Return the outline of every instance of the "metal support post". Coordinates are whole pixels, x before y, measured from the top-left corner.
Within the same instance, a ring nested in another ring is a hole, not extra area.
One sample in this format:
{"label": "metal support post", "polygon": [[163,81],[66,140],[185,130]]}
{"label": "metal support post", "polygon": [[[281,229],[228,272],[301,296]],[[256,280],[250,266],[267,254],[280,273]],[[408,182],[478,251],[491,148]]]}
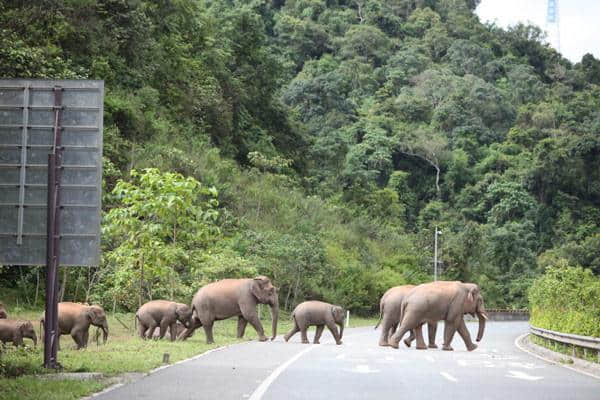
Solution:
{"label": "metal support post", "polygon": [[58,273],[60,250],[60,230],[59,226],[60,204],[60,190],[62,159],[61,130],[60,126],[62,103],[62,88],[54,87],[54,109],[55,113],[54,130],[54,142],[53,151],[48,156],[48,182],[47,213],[47,240],[46,285],[45,321],[44,336],[44,367],[55,369],[61,367],[57,361],[58,339],[60,334],[58,330]]}

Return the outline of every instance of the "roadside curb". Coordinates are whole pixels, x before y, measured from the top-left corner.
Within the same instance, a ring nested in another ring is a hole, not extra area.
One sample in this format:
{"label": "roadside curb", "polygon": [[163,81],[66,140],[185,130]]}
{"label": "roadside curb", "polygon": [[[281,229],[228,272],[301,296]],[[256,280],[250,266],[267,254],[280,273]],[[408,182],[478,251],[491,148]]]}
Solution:
{"label": "roadside curb", "polygon": [[[514,344],[520,350],[530,355],[552,364],[557,365],[584,375],[600,380],[600,365],[583,360],[550,350],[531,342],[528,337],[530,333],[525,333],[515,339]],[[573,364],[569,365],[565,365],[561,360],[565,360],[565,358],[573,361]]]}
{"label": "roadside curb", "polygon": [[104,394],[116,389],[122,386],[133,383],[157,372],[164,369],[183,363],[195,360],[196,359],[201,358],[215,352],[221,351],[231,347],[247,343],[248,342],[241,342],[227,345],[208,350],[202,353],[186,359],[178,361],[174,363],[161,366],[144,373],[127,372],[108,379],[115,379],[124,378],[124,381],[113,384],[100,391],[81,398],[81,400],[88,400]]}

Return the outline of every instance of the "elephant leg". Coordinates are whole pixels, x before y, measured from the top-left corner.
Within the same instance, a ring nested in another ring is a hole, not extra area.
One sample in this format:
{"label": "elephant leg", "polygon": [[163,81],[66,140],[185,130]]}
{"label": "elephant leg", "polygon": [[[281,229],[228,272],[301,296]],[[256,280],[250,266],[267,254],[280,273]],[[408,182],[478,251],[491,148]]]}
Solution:
{"label": "elephant leg", "polygon": [[89,338],[89,326],[87,330],[84,330],[82,337],[83,347],[86,348],[88,344]]}
{"label": "elephant leg", "polygon": [[324,325],[322,323],[321,325],[317,325],[315,334],[313,342],[315,344],[320,344],[320,338],[324,329]]}
{"label": "elephant leg", "polygon": [[307,335],[308,324],[305,323],[305,321],[301,321],[297,322],[299,329],[301,333],[301,340],[303,344],[308,344],[309,342]]}
{"label": "elephant leg", "polygon": [[437,329],[437,322],[433,322],[435,323],[429,323],[427,324],[428,330],[428,338],[429,342],[428,347],[431,348],[437,348],[439,347],[435,344],[435,340]]}
{"label": "elephant leg", "polygon": [[82,348],[83,346],[83,344],[82,335],[80,331],[77,331],[70,334],[76,344],[76,349],[78,350]]}
{"label": "elephant leg", "polygon": [[245,319],[250,323],[257,332],[259,337],[259,341],[266,341],[268,340],[264,333],[264,330],[256,312],[256,306],[254,309],[250,309],[242,310],[242,314]]}
{"label": "elephant leg", "polygon": [[148,339],[152,339],[154,334],[154,332],[157,326],[157,324],[155,321],[151,321],[149,325],[148,329],[146,332],[146,336]]}
{"label": "elephant leg", "polygon": [[414,341],[416,337],[415,333],[415,329],[413,329],[409,331],[409,337],[407,338],[403,341],[406,346],[410,348],[412,343],[412,341]]}
{"label": "elephant leg", "polygon": [[389,337],[393,334],[392,330],[394,326],[394,325],[387,314],[384,314],[382,324],[381,333],[379,341],[379,346],[389,346],[388,341]]}
{"label": "elephant leg", "polygon": [[476,349],[477,345],[473,343],[471,339],[470,334],[466,326],[464,319],[461,318],[461,320],[458,325],[458,330],[459,334],[465,343],[466,347],[468,351],[472,351]]}
{"label": "elephant leg", "polygon": [[398,345],[401,339],[406,333],[406,332],[410,331],[415,328],[418,324],[418,320],[410,315],[408,314],[404,316],[399,328],[397,330],[390,338],[389,341],[390,346],[398,350]]}
{"label": "elephant leg", "polygon": [[297,323],[296,322],[294,318],[294,325],[290,331],[284,336],[284,340],[287,342],[290,338],[298,332],[300,331],[300,330]]}
{"label": "elephant leg", "polygon": [[207,321],[202,321],[202,325],[204,329],[206,338],[206,344],[210,344],[214,343],[213,332],[213,326],[214,320],[205,320]]}
{"label": "elephant leg", "polygon": [[243,338],[248,321],[242,316],[239,316],[238,318],[237,331],[237,338]]}
{"label": "elephant leg", "polygon": [[422,328],[423,324],[421,324],[418,326],[413,330],[416,336],[416,342],[417,340],[416,349],[421,350],[427,349],[427,345],[426,345],[423,337]]}
{"label": "elephant leg", "polygon": [[171,324],[169,327],[170,339],[172,342],[176,340],[177,334],[177,323],[176,321],[172,323]]}
{"label": "elephant leg", "polygon": [[444,334],[444,343],[442,349],[442,350],[449,351],[453,351],[453,349],[450,345],[451,343],[456,330],[456,326],[454,321],[445,321]]}
{"label": "elephant leg", "polygon": [[[163,339],[166,334],[166,333],[167,328],[171,325],[168,320],[163,319],[160,324],[159,337],[161,339]],[[173,322],[173,325],[175,325],[175,322]]]}
{"label": "elephant leg", "polygon": [[341,345],[342,343],[337,327],[333,321],[327,321],[327,323],[326,323],[328,328],[334,337],[335,340],[337,345]]}
{"label": "elephant leg", "polygon": [[146,337],[145,335],[148,328],[149,327],[141,323],[139,325],[139,335],[142,339],[146,339]]}

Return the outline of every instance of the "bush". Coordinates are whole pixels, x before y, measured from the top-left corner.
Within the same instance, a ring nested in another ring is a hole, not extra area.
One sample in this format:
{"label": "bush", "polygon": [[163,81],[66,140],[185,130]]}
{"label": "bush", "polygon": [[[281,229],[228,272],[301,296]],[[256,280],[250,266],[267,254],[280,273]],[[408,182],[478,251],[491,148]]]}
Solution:
{"label": "bush", "polygon": [[553,265],[549,267],[543,276],[535,280],[529,291],[529,297],[531,313],[531,324],[537,327],[568,333],[590,336],[600,337],[600,277],[594,275],[591,270],[580,267],[569,266],[565,260],[560,260]]}

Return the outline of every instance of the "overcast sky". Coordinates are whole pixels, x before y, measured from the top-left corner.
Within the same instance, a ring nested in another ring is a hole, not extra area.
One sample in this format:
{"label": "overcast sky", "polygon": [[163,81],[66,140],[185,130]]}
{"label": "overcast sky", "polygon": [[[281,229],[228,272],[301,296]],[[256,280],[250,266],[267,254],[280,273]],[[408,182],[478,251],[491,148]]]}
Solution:
{"label": "overcast sky", "polygon": [[[560,40],[561,53],[572,62],[578,62],[585,53],[592,53],[596,58],[600,58],[600,0],[559,0]],[[482,22],[494,22],[498,25],[504,27],[522,22],[530,22],[539,26],[544,30],[546,26],[547,0],[482,0],[477,12]]]}

